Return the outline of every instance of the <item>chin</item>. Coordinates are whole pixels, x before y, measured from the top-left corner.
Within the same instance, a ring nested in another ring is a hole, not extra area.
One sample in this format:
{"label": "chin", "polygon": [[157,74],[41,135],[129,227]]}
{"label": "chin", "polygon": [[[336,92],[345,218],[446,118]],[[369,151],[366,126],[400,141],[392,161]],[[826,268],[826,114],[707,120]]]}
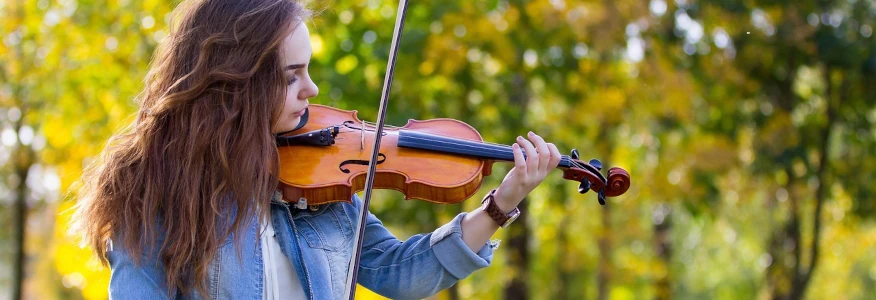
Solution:
{"label": "chin", "polygon": [[295,117],[295,118],[288,121],[286,121],[282,122],[282,126],[279,126],[275,133],[281,133],[289,131],[294,129],[298,125],[300,121],[300,117]]}

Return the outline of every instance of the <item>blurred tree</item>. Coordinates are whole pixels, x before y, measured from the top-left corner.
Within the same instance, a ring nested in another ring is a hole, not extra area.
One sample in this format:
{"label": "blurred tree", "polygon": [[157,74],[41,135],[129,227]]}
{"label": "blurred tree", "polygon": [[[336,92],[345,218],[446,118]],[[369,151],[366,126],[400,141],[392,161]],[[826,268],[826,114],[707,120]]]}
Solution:
{"label": "blurred tree", "polygon": [[0,47],[0,54],[8,58],[9,63],[0,66],[0,88],[10,94],[0,93],[0,111],[6,114],[0,118],[3,131],[3,148],[11,148],[0,163],[12,170],[9,174],[4,172],[2,184],[8,185],[9,194],[13,199],[12,220],[14,253],[12,257],[12,280],[10,292],[12,299],[22,299],[22,290],[24,286],[26,263],[30,260],[26,252],[28,205],[35,200],[28,185],[30,170],[39,163],[36,155],[37,147],[33,143],[34,133],[40,129],[40,120],[34,117],[44,103],[45,89],[38,88],[40,78],[44,70],[31,68],[35,63],[37,26],[32,23],[24,22],[27,8],[21,3],[13,3],[8,7],[3,9],[0,15],[5,17],[2,23],[3,32],[12,32]]}
{"label": "blurred tree", "polygon": [[[437,298],[486,298],[582,299],[603,298],[822,298],[840,295],[860,299],[876,292],[876,237],[874,185],[876,158],[876,43],[872,34],[876,10],[872,1],[535,1],[465,1],[411,3],[392,92],[388,124],[403,125],[407,119],[458,118],[474,126],[487,141],[508,144],[531,129],[557,145],[563,153],[577,147],[586,158],[602,158],[607,166],[624,166],[633,176],[633,188],[624,196],[610,200],[606,208],[598,207],[591,194],[581,196],[569,190],[576,186],[554,174],[524,202],[525,218],[496,236],[504,240],[491,267],[474,274]],[[150,0],[106,1],[57,1],[0,2],[0,165],[0,194],[28,197],[0,205],[22,219],[2,218],[0,239],[10,240],[27,214],[13,213],[24,206],[33,225],[22,234],[24,249],[4,270],[23,270],[25,294],[69,299],[71,291],[93,299],[106,298],[107,272],[66,233],[68,214],[59,216],[53,237],[43,237],[44,211],[65,211],[73,201],[54,205],[38,190],[50,164],[60,174],[60,190],[66,191],[115,130],[130,121],[135,105],[130,100],[139,90],[155,46],[166,34],[168,14],[176,4]],[[339,0],[312,4],[320,13],[312,21],[314,60],[310,71],[323,93],[311,102],[359,110],[362,120],[375,120],[397,2]],[[477,201],[441,207],[417,201],[403,201],[397,192],[380,192],[371,208],[400,238],[429,230],[478,205]],[[477,198],[496,186],[511,165],[498,163]],[[44,240],[54,237],[54,246],[45,247]],[[363,290],[361,297],[378,297]]]}
{"label": "blurred tree", "polygon": [[[75,1],[28,1],[23,6],[26,10],[23,19],[17,20],[23,34],[22,45],[33,45],[30,55],[23,56],[34,61],[23,61],[34,74],[29,89],[31,93],[40,92],[45,104],[38,109],[32,109],[33,118],[40,123],[39,134],[45,137],[45,149],[39,151],[41,161],[56,167],[60,175],[60,189],[66,192],[81,175],[81,171],[102,148],[109,135],[129,121],[135,106],[131,99],[140,90],[154,46],[166,35],[164,20],[171,7],[158,1],[104,1],[79,3]],[[62,214],[55,228],[54,243],[40,246],[39,254],[52,263],[46,264],[62,276],[45,275],[35,278],[31,292],[48,297],[70,297],[63,292],[67,289],[81,289],[81,295],[87,298],[105,298],[108,271],[99,265],[89,249],[80,248],[76,237],[66,235],[68,215]],[[50,210],[64,212],[72,205],[70,201],[50,206]],[[64,196],[76,197],[75,193]],[[47,274],[41,271],[34,274]]]}
{"label": "blurred tree", "polygon": [[[828,189],[831,185],[842,186],[849,182],[854,190],[858,190],[855,175],[832,182],[827,179],[837,175],[831,170],[835,139],[833,135],[838,124],[848,122],[861,124],[862,115],[839,115],[851,101],[863,101],[860,92],[866,85],[852,83],[851,78],[863,78],[859,74],[867,69],[864,62],[874,54],[868,54],[866,38],[859,29],[870,28],[867,23],[873,19],[870,1],[849,3],[844,1],[790,2],[764,1],[744,4],[721,1],[705,1],[702,5],[690,4],[684,13],[716,21],[713,27],[726,47],[728,30],[734,36],[729,48],[709,55],[693,54],[698,69],[707,70],[709,61],[722,60],[721,56],[730,56],[735,66],[749,79],[736,82],[738,91],[729,95],[759,101],[759,110],[745,110],[745,106],[730,106],[719,104],[727,98],[715,98],[709,103],[721,108],[724,115],[742,117],[737,119],[724,118],[712,123],[712,129],[733,136],[739,134],[734,123],[754,122],[760,132],[755,147],[757,152],[754,167],[755,172],[767,178],[774,177],[781,187],[771,199],[783,202],[787,199],[789,207],[786,218],[781,218],[769,242],[769,267],[767,276],[773,299],[801,299],[819,262],[824,203],[830,196]],[[698,79],[710,85],[714,80],[710,73]],[[803,234],[812,232],[807,254]],[[857,104],[858,109],[871,110],[872,106]],[[866,196],[857,200],[867,203],[873,202]],[[732,26],[749,23],[755,28]],[[800,229],[806,223],[811,224],[811,230]],[[872,172],[864,171],[865,176],[872,178]],[[812,199],[812,203],[805,203],[804,199]],[[778,203],[770,201],[770,208]],[[822,73],[813,77],[812,72]]]}

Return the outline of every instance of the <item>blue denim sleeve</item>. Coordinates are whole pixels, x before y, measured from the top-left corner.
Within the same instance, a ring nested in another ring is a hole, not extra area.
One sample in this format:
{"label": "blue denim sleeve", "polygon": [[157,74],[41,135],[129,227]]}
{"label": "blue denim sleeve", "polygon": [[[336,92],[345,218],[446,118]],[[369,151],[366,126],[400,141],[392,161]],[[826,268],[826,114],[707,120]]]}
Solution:
{"label": "blue denim sleeve", "polygon": [[167,287],[165,283],[165,271],[160,259],[157,259],[157,251],[144,251],[143,255],[138,266],[134,261],[127,250],[122,247],[121,243],[114,243],[110,239],[106,253],[111,271],[109,290],[109,295],[110,299],[168,299],[169,295]]}
{"label": "blue denim sleeve", "polygon": [[[415,235],[403,242],[397,239],[383,226],[382,222],[369,212],[365,229],[358,282],[367,288],[386,297],[397,299],[419,299],[428,297],[455,284],[459,280],[468,276],[475,271],[490,265],[497,243],[489,242],[476,253],[469,249],[462,239],[461,222],[466,213],[459,214],[453,220],[430,233]],[[354,194],[353,200],[356,207],[361,207],[361,200]]]}

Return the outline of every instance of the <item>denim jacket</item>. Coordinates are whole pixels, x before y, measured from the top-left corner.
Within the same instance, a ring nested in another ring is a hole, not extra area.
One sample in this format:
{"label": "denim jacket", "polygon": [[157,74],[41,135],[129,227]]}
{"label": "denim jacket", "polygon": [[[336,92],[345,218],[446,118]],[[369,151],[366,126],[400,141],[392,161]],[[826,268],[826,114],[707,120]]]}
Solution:
{"label": "denim jacket", "polygon": [[[405,241],[397,240],[375,216],[369,213],[365,227],[358,281],[363,286],[386,297],[397,299],[415,299],[428,297],[454,284],[479,269],[490,265],[497,243],[489,242],[476,253],[470,250],[461,237],[461,221],[465,213],[459,214],[450,222],[430,233],[415,235]],[[271,201],[271,216],[282,252],[292,262],[307,299],[338,299],[343,297],[352,250],[355,225],[362,202],[357,195],[353,195],[353,204],[341,202],[312,207],[308,209],[298,209],[282,200],[280,193],[276,192]],[[264,286],[264,265],[262,257],[258,217],[245,224],[239,232],[244,235],[238,248],[231,237],[222,245],[211,262],[207,274],[208,298],[193,291],[187,294],[168,293],[165,279],[165,272],[157,251],[145,251],[140,263],[136,265],[121,244],[110,241],[107,254],[111,270],[110,297],[121,299],[149,299],[166,298],[170,294],[180,299],[244,299],[261,300]],[[160,245],[161,236],[155,242]]]}

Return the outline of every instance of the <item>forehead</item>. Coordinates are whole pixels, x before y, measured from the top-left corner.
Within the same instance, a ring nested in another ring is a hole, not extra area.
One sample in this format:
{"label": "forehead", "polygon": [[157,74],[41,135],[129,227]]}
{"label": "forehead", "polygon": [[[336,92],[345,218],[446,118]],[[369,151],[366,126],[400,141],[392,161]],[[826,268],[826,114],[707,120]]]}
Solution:
{"label": "forehead", "polygon": [[308,62],[312,54],[312,48],[310,42],[309,32],[305,22],[300,22],[292,32],[284,38],[280,50],[282,54],[284,65],[295,64],[304,64]]}

